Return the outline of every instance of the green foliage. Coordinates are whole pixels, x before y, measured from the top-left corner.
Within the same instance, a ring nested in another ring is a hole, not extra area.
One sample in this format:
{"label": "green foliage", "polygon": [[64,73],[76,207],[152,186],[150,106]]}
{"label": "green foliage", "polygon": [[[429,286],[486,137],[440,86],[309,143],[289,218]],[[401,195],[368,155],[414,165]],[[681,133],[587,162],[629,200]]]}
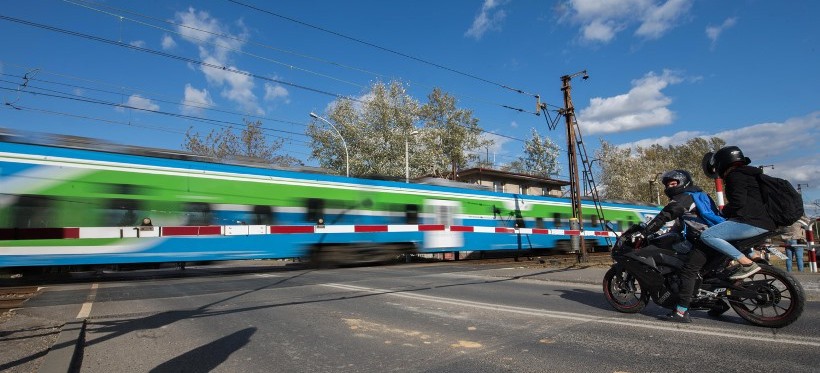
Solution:
{"label": "green foliage", "polygon": [[541,138],[534,127],[531,132],[531,138],[525,141],[524,150],[524,157],[519,157],[519,161],[523,164],[524,172],[530,174],[547,178],[560,172],[560,167],[558,161],[559,147],[548,138]]}
{"label": "green foliage", "polygon": [[285,140],[279,139],[268,142],[262,131],[261,121],[252,122],[244,119],[246,127],[237,135],[232,127],[211,130],[204,138],[190,127],[186,133],[186,139],[182,145],[183,149],[196,154],[212,158],[217,161],[223,161],[236,160],[258,162],[278,166],[293,166],[303,164],[298,160],[288,155],[276,154]]}
{"label": "green foliage", "polygon": [[341,99],[333,103],[326,114],[327,118],[339,132],[338,134],[321,120],[315,120],[308,126],[307,133],[311,138],[312,158],[317,159],[321,166],[343,174],[346,166],[345,153],[340,135],[347,142],[351,176],[373,176],[403,179],[406,171],[405,154],[409,155],[410,177],[416,177],[425,175],[450,176],[454,170],[466,167],[470,161],[477,159],[477,150],[490,144],[480,138],[481,130],[471,111],[457,108],[455,98],[437,88],[428,95],[428,102],[423,105],[408,94],[404,84],[398,81],[387,83],[377,82],[357,101]]}
{"label": "green foliage", "polygon": [[595,156],[600,160],[601,170],[595,174],[603,198],[654,203],[659,199],[661,204],[665,203],[667,198],[663,193],[663,187],[660,183],[659,174],[672,169],[680,169],[688,171],[692,174],[695,184],[714,196],[715,192],[714,181],[706,177],[702,172],[701,163],[704,154],[716,150],[725,145],[725,141],[717,137],[713,137],[708,139],[694,138],[679,146],[663,146],[655,144],[648,147],[624,148],[617,147],[602,140],[601,147]]}

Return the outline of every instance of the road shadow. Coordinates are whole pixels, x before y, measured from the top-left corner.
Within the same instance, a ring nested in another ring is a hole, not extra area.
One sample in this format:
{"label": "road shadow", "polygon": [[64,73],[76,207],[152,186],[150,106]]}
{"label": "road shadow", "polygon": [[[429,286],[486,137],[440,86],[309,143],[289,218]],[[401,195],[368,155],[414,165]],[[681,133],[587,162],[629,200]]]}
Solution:
{"label": "road shadow", "polygon": [[187,352],[179,356],[159,365],[150,371],[153,373],[176,372],[207,372],[211,371],[225,361],[233,352],[237,351],[249,343],[251,337],[258,329],[254,327],[243,329]]}

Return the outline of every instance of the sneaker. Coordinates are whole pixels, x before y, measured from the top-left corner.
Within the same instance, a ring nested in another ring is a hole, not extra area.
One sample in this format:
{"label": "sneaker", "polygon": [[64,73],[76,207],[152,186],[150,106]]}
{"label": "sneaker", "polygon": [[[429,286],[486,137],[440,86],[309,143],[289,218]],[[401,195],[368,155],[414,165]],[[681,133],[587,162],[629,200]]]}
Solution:
{"label": "sneaker", "polygon": [[681,323],[690,323],[692,322],[688,311],[684,312],[683,315],[682,315],[677,312],[674,311],[666,316],[666,321]]}
{"label": "sneaker", "polygon": [[732,280],[737,280],[746,278],[756,273],[762,269],[754,262],[749,265],[740,265],[735,273],[728,278]]}

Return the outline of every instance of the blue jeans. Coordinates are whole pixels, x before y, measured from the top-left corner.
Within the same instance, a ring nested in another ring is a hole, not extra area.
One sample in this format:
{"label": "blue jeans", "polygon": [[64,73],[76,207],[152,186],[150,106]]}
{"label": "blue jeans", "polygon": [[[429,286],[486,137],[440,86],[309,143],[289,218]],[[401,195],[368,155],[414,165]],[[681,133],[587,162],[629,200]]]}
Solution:
{"label": "blue jeans", "polygon": [[797,268],[798,271],[802,272],[804,267],[803,254],[803,245],[798,245],[797,240],[786,240],[786,256],[787,254],[786,267],[787,271],[792,271],[792,264],[793,260],[796,260]]}
{"label": "blue jeans", "polygon": [[738,240],[753,237],[768,232],[768,230],[750,225],[730,220],[728,220],[706,229],[702,232],[700,237],[703,242],[710,247],[734,259],[739,259],[744,256],[740,251],[727,241]]}

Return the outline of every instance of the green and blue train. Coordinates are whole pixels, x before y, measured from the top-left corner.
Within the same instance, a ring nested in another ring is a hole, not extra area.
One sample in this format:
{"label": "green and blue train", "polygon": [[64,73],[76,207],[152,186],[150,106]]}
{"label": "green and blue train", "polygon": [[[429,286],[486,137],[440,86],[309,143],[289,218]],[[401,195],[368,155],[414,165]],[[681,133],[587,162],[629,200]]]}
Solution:
{"label": "green and blue train", "polygon": [[[585,232],[570,231],[571,208],[569,199],[494,192],[477,188],[352,178],[308,171],[275,169],[251,165],[215,163],[190,154],[101,144],[88,141],[72,142],[51,135],[46,141],[7,133],[0,137],[0,267],[68,266],[309,257],[340,261],[412,253],[453,253],[511,250],[568,250],[571,236],[584,235],[588,248],[603,247],[607,241],[592,203],[583,202]],[[658,206],[602,202],[605,218],[625,227],[656,215]]]}

